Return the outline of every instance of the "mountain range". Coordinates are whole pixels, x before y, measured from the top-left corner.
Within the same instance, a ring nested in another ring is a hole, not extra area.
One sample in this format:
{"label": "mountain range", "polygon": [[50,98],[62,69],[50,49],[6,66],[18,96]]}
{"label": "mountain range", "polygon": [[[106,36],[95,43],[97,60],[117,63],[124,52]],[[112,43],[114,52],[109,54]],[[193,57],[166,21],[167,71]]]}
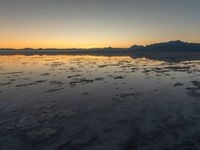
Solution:
{"label": "mountain range", "polygon": [[178,52],[200,52],[200,44],[198,43],[191,43],[185,42],[179,40],[175,41],[172,41],[160,43],[153,44],[145,46],[135,45],[129,48],[135,51],[153,51],[166,52],[170,51],[169,52],[173,51]]}
{"label": "mountain range", "polygon": [[160,43],[153,44],[145,46],[138,45],[134,45],[129,48],[114,48],[110,47],[106,48],[102,48],[84,49],[40,49],[34,49],[30,48],[20,49],[0,49],[0,54],[19,54],[17,53],[24,54],[95,54],[103,54],[116,55],[120,54],[121,55],[125,55],[133,53],[142,52],[187,52],[200,52],[200,44],[198,43],[189,43],[178,40],[176,41],[172,41]]}

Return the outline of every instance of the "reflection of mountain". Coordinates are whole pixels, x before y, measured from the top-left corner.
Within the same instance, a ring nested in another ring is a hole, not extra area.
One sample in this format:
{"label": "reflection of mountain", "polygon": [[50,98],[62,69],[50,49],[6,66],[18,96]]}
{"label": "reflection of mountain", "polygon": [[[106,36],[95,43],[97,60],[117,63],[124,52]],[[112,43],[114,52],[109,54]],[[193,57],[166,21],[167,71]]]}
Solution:
{"label": "reflection of mountain", "polygon": [[157,51],[172,52],[170,51],[177,52],[196,52],[196,51],[200,52],[200,44],[194,43],[190,43],[184,42],[177,40],[179,41],[173,41],[161,43],[154,44],[148,45],[144,47],[140,46],[133,46],[129,49],[135,50],[134,51],[138,50],[139,51]]}
{"label": "reflection of mountain", "polygon": [[152,52],[146,51],[136,51],[138,52],[134,52],[133,55],[130,56],[133,58],[140,58],[144,57],[149,59],[156,60],[171,62],[189,61],[192,60],[200,60],[200,51],[198,52],[179,52],[181,51],[177,52],[179,51],[174,52],[170,51],[172,52],[164,51],[150,51]]}

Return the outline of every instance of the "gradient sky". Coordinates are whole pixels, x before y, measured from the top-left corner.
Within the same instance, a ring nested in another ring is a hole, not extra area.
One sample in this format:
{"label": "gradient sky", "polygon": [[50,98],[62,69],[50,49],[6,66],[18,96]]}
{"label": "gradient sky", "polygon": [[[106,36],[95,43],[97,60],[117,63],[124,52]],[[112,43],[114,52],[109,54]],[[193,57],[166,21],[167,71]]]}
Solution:
{"label": "gradient sky", "polygon": [[128,47],[134,44],[140,44],[144,45],[157,42],[173,40],[182,40],[190,42],[200,42],[200,0],[0,0],[0,48],[23,48],[27,47],[40,48],[67,48],[76,47],[88,48],[97,47],[105,47],[109,46],[116,47]]}

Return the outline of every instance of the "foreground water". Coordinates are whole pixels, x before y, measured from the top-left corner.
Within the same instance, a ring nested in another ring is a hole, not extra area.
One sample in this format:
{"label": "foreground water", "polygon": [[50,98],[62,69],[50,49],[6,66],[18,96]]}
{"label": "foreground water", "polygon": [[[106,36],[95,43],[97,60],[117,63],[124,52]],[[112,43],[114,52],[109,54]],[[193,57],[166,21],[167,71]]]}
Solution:
{"label": "foreground water", "polygon": [[157,61],[143,58],[119,57],[89,56],[69,56],[65,55],[49,56],[0,56],[0,150],[36,150],[83,150],[109,150],[162,149],[200,149],[200,60],[177,62],[171,62]]}

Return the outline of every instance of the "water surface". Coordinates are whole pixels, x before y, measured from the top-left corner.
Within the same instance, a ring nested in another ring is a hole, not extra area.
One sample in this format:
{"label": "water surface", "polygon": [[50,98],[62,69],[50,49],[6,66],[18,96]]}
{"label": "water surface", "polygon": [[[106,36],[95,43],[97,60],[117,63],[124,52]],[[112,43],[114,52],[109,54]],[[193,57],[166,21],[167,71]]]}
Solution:
{"label": "water surface", "polygon": [[125,149],[129,150],[136,149],[171,149],[175,147],[179,149],[198,149],[200,141],[200,69],[200,60],[173,62],[158,61],[144,58],[133,58],[126,56],[115,56],[111,57],[103,56],[77,56],[63,55],[49,56],[41,55],[25,56],[21,55],[7,56],[0,56],[0,141],[0,149],[36,149],[69,150],[73,149],[110,150]]}

